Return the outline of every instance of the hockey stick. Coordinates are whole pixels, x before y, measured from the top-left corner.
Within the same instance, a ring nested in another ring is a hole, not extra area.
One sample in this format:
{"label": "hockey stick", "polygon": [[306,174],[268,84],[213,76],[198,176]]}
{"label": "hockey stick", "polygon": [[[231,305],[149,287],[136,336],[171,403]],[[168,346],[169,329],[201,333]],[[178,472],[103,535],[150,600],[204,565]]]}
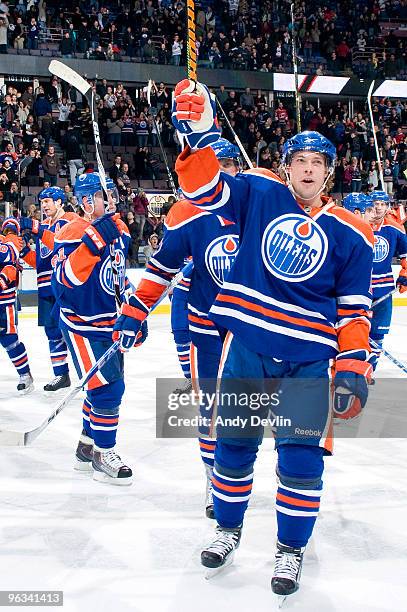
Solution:
{"label": "hockey stick", "polygon": [[[103,162],[103,155],[101,142],[98,123],[98,116],[94,91],[92,85],[70,67],[57,60],[52,60],[49,65],[49,71],[66,82],[74,86],[86,99],[90,107],[95,147],[95,152],[97,165],[103,193],[104,200],[107,205],[108,197],[106,179],[106,175]],[[115,250],[114,245],[112,242],[109,246],[110,257],[115,293],[115,297],[117,308],[120,309],[121,303],[121,297],[120,286],[115,258]]]}
{"label": "hockey stick", "polygon": [[372,93],[375,84],[375,80],[373,80],[369,88],[367,96],[367,101],[372,130],[378,166],[379,170],[379,174],[381,183],[381,189],[384,189],[384,180],[382,163],[380,157],[378,145],[376,132],[375,131],[375,127],[371,103]]}
{"label": "hockey stick", "polygon": [[58,404],[52,413],[37,427],[27,432],[23,432],[0,430],[0,446],[27,446],[37,438],[55,418],[90,380],[107,362],[118,350],[120,342],[116,341],[100,358],[89,371],[85,375],[69,392]]}
{"label": "hockey stick", "polygon": [[297,129],[297,133],[301,132],[301,97],[299,92],[298,81],[298,67],[297,63],[296,40],[296,35],[294,15],[294,2],[291,5],[291,13],[292,35],[292,57],[294,73],[295,94],[296,112]]}
{"label": "hockey stick", "polygon": [[372,338],[369,338],[369,343],[376,349],[382,352],[392,363],[398,367],[406,374],[407,374],[407,364],[404,363],[400,361],[385,349],[384,348],[379,346]]}
{"label": "hockey stick", "polygon": [[371,307],[372,309],[376,307],[379,304],[384,301],[388,298],[399,291],[398,290],[397,288],[393,289],[393,290],[374,301],[372,303]]}
{"label": "hockey stick", "polygon": [[[66,396],[62,398],[51,414],[37,427],[26,432],[10,431],[0,429],[0,446],[26,446],[32,443],[47,427],[56,417],[71,401],[90,380],[110,359],[117,351],[121,342],[116,340],[107,350],[77,384],[70,390]],[[175,286],[182,279],[182,273],[180,270],[173,278],[171,282],[163,293],[160,298],[152,307],[149,314],[154,311],[157,307],[168,295]]]}
{"label": "hockey stick", "polygon": [[197,59],[196,44],[195,21],[195,5],[194,0],[187,0],[187,72],[188,78],[196,82],[197,80]]}
{"label": "hockey stick", "polygon": [[232,133],[236,143],[238,146],[249,168],[253,170],[253,164],[243,146],[238,136],[232,126],[219,100],[215,98],[218,106],[226,122],[231,133]]}
{"label": "hockey stick", "polygon": [[156,133],[163,159],[166,168],[169,184],[174,196],[178,199],[178,195],[173,176],[169,167],[169,164],[165,149],[164,148],[157,122],[151,106],[151,98],[152,80],[150,79],[148,83],[147,92],[147,99],[150,109]]}

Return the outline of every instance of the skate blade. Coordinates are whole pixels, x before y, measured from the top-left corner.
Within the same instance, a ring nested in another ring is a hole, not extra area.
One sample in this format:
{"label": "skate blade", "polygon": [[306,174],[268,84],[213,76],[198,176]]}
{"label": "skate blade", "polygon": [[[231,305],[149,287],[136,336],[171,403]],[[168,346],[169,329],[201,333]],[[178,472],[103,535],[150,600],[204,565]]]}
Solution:
{"label": "skate blade", "polygon": [[279,595],[277,596],[278,600],[278,607],[280,610],[283,606],[287,598],[287,595]]}
{"label": "skate blade", "polygon": [[57,398],[61,396],[65,393],[71,388],[69,387],[64,387],[54,391],[43,390],[43,395],[46,397],[53,398]]}
{"label": "skate blade", "polygon": [[104,483],[117,486],[127,486],[132,485],[133,477],[127,478],[114,478],[102,472],[94,470],[93,476],[93,480]]}
{"label": "skate blade", "polygon": [[92,463],[78,460],[76,460],[73,467],[75,471],[78,471],[84,473],[89,473],[93,472],[93,470]]}
{"label": "skate blade", "polygon": [[231,555],[222,566],[215,568],[211,568],[205,567],[205,580],[209,581],[210,580],[220,574],[228,567],[233,563],[234,557],[234,550]]}

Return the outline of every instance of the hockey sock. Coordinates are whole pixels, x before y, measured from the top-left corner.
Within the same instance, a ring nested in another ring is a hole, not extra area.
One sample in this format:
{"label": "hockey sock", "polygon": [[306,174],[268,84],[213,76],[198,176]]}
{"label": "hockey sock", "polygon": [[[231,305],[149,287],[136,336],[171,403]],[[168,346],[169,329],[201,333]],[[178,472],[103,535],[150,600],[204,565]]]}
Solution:
{"label": "hockey sock", "polygon": [[1,345],[5,348],[11,360],[17,371],[20,376],[26,374],[30,372],[27,355],[26,351],[25,346],[18,338],[17,334],[9,334],[4,336],[0,337],[0,341]]}
{"label": "hockey sock", "polygon": [[376,348],[375,346],[371,346],[371,350],[373,354],[373,358],[370,361],[372,364],[374,372],[375,371],[378,364],[379,359],[382,353],[381,349],[383,345],[384,335],[372,335],[371,337],[380,348]]}
{"label": "hockey sock", "polygon": [[215,517],[219,525],[226,528],[236,528],[243,523],[244,514],[248,504],[253,483],[253,468],[258,446],[248,447],[228,443],[218,440],[216,446],[215,463],[213,473],[213,496]]}
{"label": "hockey sock", "polygon": [[50,355],[54,376],[62,376],[68,373],[67,355],[68,351],[67,346],[58,328],[46,328],[45,330],[48,338]]}
{"label": "hockey sock", "polygon": [[87,435],[92,438],[93,436],[90,425],[90,415],[92,407],[91,403],[87,397],[86,397],[84,401],[82,409],[83,417],[83,428],[86,432]]}
{"label": "hockey sock", "polygon": [[96,408],[92,406],[90,414],[90,423],[91,437],[93,438],[95,445],[101,449],[105,449],[114,448],[116,441],[116,435],[119,418],[119,406],[110,408]]}
{"label": "hockey sock", "polygon": [[185,344],[176,344],[176,346],[179,362],[183,372],[184,378],[190,379],[191,377],[190,351],[190,343]]}
{"label": "hockey sock", "polygon": [[278,541],[286,545],[294,547],[305,547],[312,533],[319,510],[323,483],[321,479],[324,467],[323,458],[324,449],[318,446],[283,444],[278,447],[278,460],[277,473],[279,481],[276,497],[276,506],[278,530]]}
{"label": "hockey sock", "polygon": [[210,466],[212,469],[214,465],[214,458],[216,443],[216,439],[204,438],[199,438],[199,443],[201,458],[204,464]]}

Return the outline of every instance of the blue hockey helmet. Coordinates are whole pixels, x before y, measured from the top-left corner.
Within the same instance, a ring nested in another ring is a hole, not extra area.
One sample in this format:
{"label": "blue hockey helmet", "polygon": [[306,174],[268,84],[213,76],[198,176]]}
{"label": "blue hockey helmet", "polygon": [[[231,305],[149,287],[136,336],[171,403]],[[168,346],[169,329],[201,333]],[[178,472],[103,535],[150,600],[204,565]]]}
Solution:
{"label": "blue hockey helmet", "polygon": [[[102,185],[99,173],[94,172],[85,173],[78,176],[75,182],[74,189],[74,194],[79,205],[83,208],[83,196],[87,199],[89,205],[94,207],[94,196],[99,193],[101,198],[103,195]],[[117,188],[113,180],[106,176],[106,187],[108,192],[116,204],[119,200]],[[111,211],[108,206],[107,206],[107,212]]]}
{"label": "blue hockey helmet", "polygon": [[289,166],[293,153],[300,151],[310,151],[323,154],[326,158],[328,167],[331,172],[333,171],[336,158],[336,148],[327,138],[318,132],[314,131],[304,131],[292,137],[284,143],[282,154],[282,163]]}
{"label": "blue hockey helmet", "polygon": [[20,225],[17,219],[11,216],[9,216],[4,219],[1,226],[1,231],[4,232],[11,231],[16,234],[20,236]]}
{"label": "blue hockey helmet", "polygon": [[344,208],[354,213],[358,209],[362,215],[365,213],[366,209],[372,205],[372,201],[370,196],[363,193],[354,192],[349,194],[344,198],[342,203]]}
{"label": "blue hockey helmet", "polygon": [[219,138],[216,142],[210,145],[216,155],[217,159],[232,159],[239,160],[240,156],[240,151],[238,147],[226,139],[224,138]]}
{"label": "blue hockey helmet", "polygon": [[384,191],[380,190],[374,190],[370,195],[372,202],[379,201],[384,202],[390,205],[390,198],[388,194]]}
{"label": "blue hockey helmet", "polygon": [[66,202],[66,196],[64,190],[59,187],[53,186],[55,187],[48,187],[41,190],[38,195],[38,199],[40,203],[43,199],[47,198],[51,198],[56,202],[60,198],[62,205]]}

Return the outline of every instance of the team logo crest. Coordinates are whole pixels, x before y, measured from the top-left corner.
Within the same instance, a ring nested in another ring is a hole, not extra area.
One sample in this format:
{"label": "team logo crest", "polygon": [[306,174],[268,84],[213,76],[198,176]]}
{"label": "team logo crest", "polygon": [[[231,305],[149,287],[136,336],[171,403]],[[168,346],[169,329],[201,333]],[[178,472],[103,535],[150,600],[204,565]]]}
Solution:
{"label": "team logo crest", "polygon": [[217,285],[221,286],[226,278],[236,258],[239,247],[239,239],[238,235],[226,235],[214,239],[208,246],[205,253],[205,264],[212,278]]}
{"label": "team logo crest", "polygon": [[[115,294],[113,277],[112,270],[112,265],[110,258],[105,260],[101,268],[99,277],[101,286],[105,292],[111,295]],[[117,271],[119,281],[120,293],[123,294],[125,286],[125,259],[122,251],[115,250],[115,257],[114,266]]]}
{"label": "team logo crest", "polygon": [[389,251],[389,243],[385,237],[379,235],[375,235],[374,239],[373,262],[380,262],[385,260],[388,255]]}
{"label": "team logo crest", "polygon": [[270,222],[263,235],[262,244],[262,256],[264,263],[269,271],[278,278],[290,282],[301,282],[315,275],[324,263],[328,249],[328,241],[326,235],[313,219],[296,214],[285,214]]}
{"label": "team logo crest", "polygon": [[[43,259],[47,259],[45,258],[49,257],[52,252],[52,249],[49,249],[40,239],[39,242],[39,249],[40,257]],[[61,228],[61,226],[59,222],[58,221],[56,225],[55,226],[54,232],[56,235]]]}

